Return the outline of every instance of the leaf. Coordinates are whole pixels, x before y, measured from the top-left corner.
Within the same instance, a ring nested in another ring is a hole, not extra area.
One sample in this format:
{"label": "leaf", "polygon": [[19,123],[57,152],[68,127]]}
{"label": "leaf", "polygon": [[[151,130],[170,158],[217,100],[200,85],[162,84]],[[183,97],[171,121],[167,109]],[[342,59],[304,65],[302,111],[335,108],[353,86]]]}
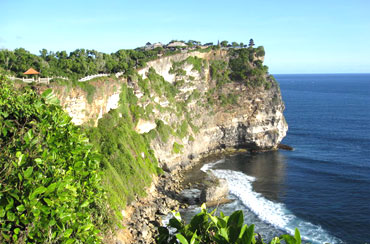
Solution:
{"label": "leaf", "polygon": [[201,206],[201,210],[206,210],[206,203],[203,203]]}
{"label": "leaf", "polygon": [[71,244],[75,242],[75,240],[74,239],[70,239],[66,241],[65,244]]}
{"label": "leaf", "polygon": [[248,228],[247,224],[246,226],[245,224],[241,229],[241,230],[239,234],[239,239],[241,239],[243,235]]}
{"label": "leaf", "polygon": [[0,218],[3,218],[4,217],[6,212],[5,212],[4,208],[1,207],[0,210]]}
{"label": "leaf", "polygon": [[244,232],[242,239],[242,243],[245,244],[249,244],[251,243],[254,236],[254,225],[252,225],[254,224],[250,225],[248,229]]}
{"label": "leaf", "polygon": [[6,215],[7,215],[7,219],[12,222],[13,221],[16,219],[16,215],[13,213],[14,212],[8,211]]}
{"label": "leaf", "polygon": [[32,174],[33,170],[33,167],[28,167],[27,170],[25,170],[23,174],[25,178],[29,178]]}
{"label": "leaf", "polygon": [[296,244],[301,244],[301,238],[299,230],[296,228],[295,229],[295,235],[294,235],[296,242]]}
{"label": "leaf", "polygon": [[17,165],[20,166],[25,162],[25,155],[21,153],[19,155],[18,152],[16,153],[20,156],[18,156],[18,161]]}
{"label": "leaf", "polygon": [[176,234],[176,238],[183,244],[189,244],[185,237],[184,236],[180,234]]}
{"label": "leaf", "polygon": [[287,244],[295,244],[296,242],[295,238],[293,236],[285,234],[286,235],[282,235],[281,234],[280,239],[283,239],[286,243]]}
{"label": "leaf", "polygon": [[63,235],[65,238],[69,238],[70,234],[71,235],[73,231],[73,229],[67,229],[64,233]]}
{"label": "leaf", "polygon": [[197,241],[197,237],[198,237],[196,233],[196,231],[195,231],[190,241],[190,244],[195,244],[200,242]]}
{"label": "leaf", "polygon": [[14,199],[10,197],[11,198],[6,199],[8,200],[8,204],[6,206],[5,210],[7,211],[11,209],[14,205]]}
{"label": "leaf", "polygon": [[37,164],[41,164],[42,163],[42,159],[41,158],[37,158],[34,160]]}
{"label": "leaf", "polygon": [[229,241],[228,230],[227,228],[220,228],[218,233],[226,240]]}
{"label": "leaf", "polygon": [[215,225],[216,226],[218,226],[218,218],[215,216],[209,215],[209,216],[211,220]]}
{"label": "leaf", "polygon": [[23,204],[16,207],[16,208],[18,212],[23,212],[25,210],[25,206]]}
{"label": "leaf", "polygon": [[89,205],[89,201],[87,200],[83,202],[80,207],[83,208],[88,206]]}
{"label": "leaf", "polygon": [[239,210],[232,213],[232,214],[229,218],[227,222],[227,226],[229,227],[231,226],[240,227],[240,228],[242,227],[244,222],[244,218],[243,211]]}
{"label": "leaf", "polygon": [[2,132],[5,138],[7,135],[8,130],[4,127],[2,128]]}
{"label": "leaf", "polygon": [[20,182],[22,182],[23,178],[21,174],[19,173],[17,174]]}
{"label": "leaf", "polygon": [[171,220],[170,218],[169,225],[169,226],[178,229],[176,230],[181,230],[183,227],[182,223],[177,219],[176,218],[172,218]]}
{"label": "leaf", "polygon": [[31,141],[33,137],[33,132],[31,128],[30,130],[28,130],[24,137],[24,139],[27,144]]}
{"label": "leaf", "polygon": [[189,229],[193,232],[197,231],[196,230],[201,228],[207,221],[207,215],[206,215],[202,212],[196,215],[191,219]]}
{"label": "leaf", "polygon": [[46,191],[45,194],[48,194],[52,192],[56,189],[57,185],[57,183],[53,183],[48,186]]}
{"label": "leaf", "polygon": [[181,217],[180,213],[175,211],[172,211],[173,216],[179,221],[183,220],[181,218]]}
{"label": "leaf", "polygon": [[280,239],[278,237],[274,237],[271,241],[270,244],[280,244]]}
{"label": "leaf", "polygon": [[60,102],[56,96],[54,94],[51,88],[50,88],[46,90],[42,93],[42,97],[45,99],[45,103],[48,104],[59,105],[60,103]]}
{"label": "leaf", "polygon": [[30,196],[29,199],[31,200],[35,198],[37,196],[43,193],[48,189],[43,186],[39,186],[41,187],[36,188]]}

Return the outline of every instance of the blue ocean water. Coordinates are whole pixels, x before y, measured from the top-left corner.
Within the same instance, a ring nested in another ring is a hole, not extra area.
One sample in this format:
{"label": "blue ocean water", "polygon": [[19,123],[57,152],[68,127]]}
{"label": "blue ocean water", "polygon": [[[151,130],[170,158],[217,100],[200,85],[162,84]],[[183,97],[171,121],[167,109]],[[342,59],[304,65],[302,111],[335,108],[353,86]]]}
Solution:
{"label": "blue ocean water", "polygon": [[286,106],[285,115],[290,129],[283,143],[295,147],[294,151],[283,151],[264,153],[253,155],[235,155],[207,165],[202,170],[211,169],[216,176],[226,178],[230,187],[230,196],[237,201],[219,208],[229,214],[236,209],[244,209],[247,222],[256,224],[257,231],[261,232],[266,239],[285,232],[292,233],[297,226],[306,240],[312,243],[370,243],[370,74],[321,74],[319,75],[274,75],[280,84],[282,95]]}

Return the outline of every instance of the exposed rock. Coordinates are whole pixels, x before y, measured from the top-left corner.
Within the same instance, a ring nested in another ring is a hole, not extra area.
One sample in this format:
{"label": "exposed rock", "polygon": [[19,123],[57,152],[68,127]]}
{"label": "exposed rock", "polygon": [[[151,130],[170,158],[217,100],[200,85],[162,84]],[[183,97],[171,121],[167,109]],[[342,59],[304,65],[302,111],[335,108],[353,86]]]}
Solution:
{"label": "exposed rock", "polygon": [[282,144],[280,143],[278,146],[278,148],[284,150],[293,151],[294,149],[294,148],[288,145]]}
{"label": "exposed rock", "polygon": [[140,134],[146,133],[150,131],[151,130],[156,128],[156,123],[152,121],[150,121],[144,120],[140,118],[134,130]]}
{"label": "exposed rock", "polygon": [[203,202],[211,202],[218,201],[227,197],[229,191],[228,184],[226,180],[221,178],[216,178],[213,174],[209,173],[209,176],[205,183],[206,185],[204,189],[203,187],[200,197],[200,201]]}
{"label": "exposed rock", "polygon": [[192,205],[199,204],[200,202],[200,196],[202,191],[199,189],[195,189],[196,188],[192,189],[185,189],[181,191],[180,196],[182,197],[182,201],[188,204]]}

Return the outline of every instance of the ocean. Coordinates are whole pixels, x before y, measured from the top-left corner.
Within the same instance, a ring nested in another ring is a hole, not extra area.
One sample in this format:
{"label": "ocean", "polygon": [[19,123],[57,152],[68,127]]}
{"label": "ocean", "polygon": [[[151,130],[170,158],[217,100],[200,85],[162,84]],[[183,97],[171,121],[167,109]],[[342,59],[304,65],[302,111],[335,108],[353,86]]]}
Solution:
{"label": "ocean", "polygon": [[[244,210],[246,224],[256,224],[256,231],[262,234],[265,240],[284,233],[294,233],[294,228],[298,228],[306,242],[315,243],[370,243],[370,74],[306,74],[304,75],[274,75],[279,84],[286,107],[284,114],[289,126],[288,132],[282,143],[295,147],[294,151],[281,151],[253,154],[241,154],[227,157],[203,166],[202,170],[211,170],[216,176],[228,179],[231,198],[236,200],[231,203],[219,206],[218,210],[228,214],[238,209]],[[187,215],[197,212],[197,208],[193,207],[187,210]]]}

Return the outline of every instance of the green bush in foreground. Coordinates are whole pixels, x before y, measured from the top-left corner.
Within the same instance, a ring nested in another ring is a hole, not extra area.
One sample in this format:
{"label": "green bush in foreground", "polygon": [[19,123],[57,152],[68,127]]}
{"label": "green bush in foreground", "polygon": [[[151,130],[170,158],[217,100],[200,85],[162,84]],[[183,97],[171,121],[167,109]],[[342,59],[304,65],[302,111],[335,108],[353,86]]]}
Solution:
{"label": "green bush in foreground", "polygon": [[[247,226],[244,222],[243,212],[240,210],[235,212],[229,216],[225,216],[221,211],[219,216],[214,215],[215,210],[208,214],[204,203],[201,208],[201,212],[194,216],[189,224],[186,225],[182,220],[180,214],[174,212],[174,218],[170,219],[168,227],[161,227],[159,229],[159,234],[156,239],[158,244],[174,244],[178,243],[185,244],[265,244],[264,243],[260,236],[254,232],[254,225]],[[286,243],[287,244],[301,244],[300,232],[296,228],[294,237],[290,235],[283,235],[272,239],[270,244]],[[169,227],[177,229],[175,233],[171,234],[168,228]]]}
{"label": "green bush in foreground", "polygon": [[41,97],[29,87],[16,89],[9,83],[0,78],[0,151],[1,158],[0,177],[0,243],[100,243],[99,228],[103,226],[102,209],[105,194],[101,187],[100,177],[98,173],[99,163],[99,155],[92,151],[87,139],[71,121],[70,117],[64,112],[58,104],[58,100],[52,95],[51,90],[47,90]]}

